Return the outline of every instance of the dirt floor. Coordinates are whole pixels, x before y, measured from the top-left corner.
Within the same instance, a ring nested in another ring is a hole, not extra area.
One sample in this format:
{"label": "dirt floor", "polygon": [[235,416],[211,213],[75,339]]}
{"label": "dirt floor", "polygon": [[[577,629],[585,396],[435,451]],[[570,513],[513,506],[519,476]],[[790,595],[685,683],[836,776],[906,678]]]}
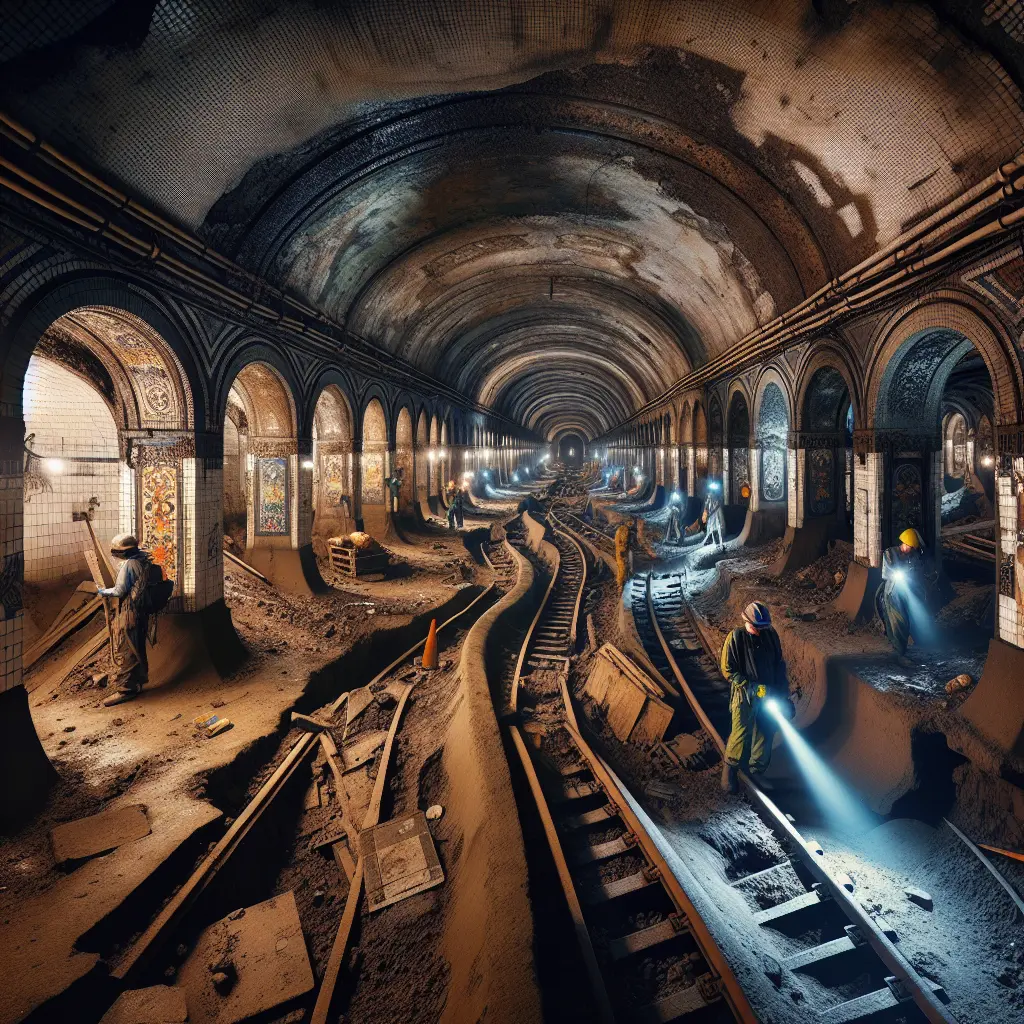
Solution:
{"label": "dirt floor", "polygon": [[[1015,1022],[1022,1019],[1024,983],[1024,919],[1006,892],[942,820],[923,821],[894,815],[858,835],[817,820],[812,834],[823,844],[831,868],[851,875],[861,901],[898,929],[900,949],[920,972],[947,987],[955,1016],[963,1022]],[[678,572],[712,646],[720,645],[749,599],[767,600],[782,633],[819,652],[822,659],[840,654],[866,683],[892,702],[893,713],[919,718],[930,729],[941,730],[943,718],[963,700],[946,695],[945,682],[962,670],[979,678],[991,629],[991,586],[962,581],[952,584],[955,595],[936,617],[944,646],[940,657],[933,648],[910,648],[915,668],[906,671],[893,664],[880,624],[851,625],[844,617],[829,615],[827,605],[840,592],[850,558],[848,546],[839,544],[805,570],[781,580],[765,571],[780,553],[780,541],[757,548],[716,552],[657,548],[670,559],[657,567]],[[739,898],[752,910],[779,902],[793,893],[731,886],[737,863],[746,863],[742,875],[778,860],[777,842],[741,798],[726,797],[719,788],[719,764],[703,767],[701,758],[673,773],[664,760],[615,739],[596,708],[584,705],[584,716],[606,756],[630,786],[693,877],[693,898],[708,920],[763,1020],[797,1021],[813,1019],[821,993],[805,974],[796,975],[764,960],[764,936],[736,906]],[[964,766],[951,781],[923,779],[922,785],[943,788],[969,777],[973,786],[963,788],[964,807],[954,801],[946,813],[967,830],[978,820],[970,802],[995,798]],[[1024,887],[1024,869],[999,857],[999,869],[1021,892]],[[618,607],[618,594],[602,598],[611,610],[594,609],[594,618],[606,629]],[[928,891],[935,905],[926,911],[904,893],[909,885]],[[574,667],[574,684],[579,690],[589,668],[585,656]]]}
{"label": "dirt floor", "polygon": [[[240,757],[251,760],[270,742],[277,744],[284,715],[303,697],[312,677],[376,631],[402,626],[476,582],[489,581],[490,571],[474,562],[459,535],[432,529],[393,549],[403,565],[381,582],[339,580],[330,594],[309,598],[285,594],[229,563],[225,574],[225,598],[249,657],[238,672],[223,680],[209,666],[195,676],[162,686],[156,678],[138,700],[111,709],[102,706],[110,691],[108,666],[102,658],[88,662],[62,681],[53,671],[88,633],[84,630],[36,665],[26,679],[37,732],[60,777],[42,813],[26,828],[5,840],[0,858],[0,944],[8,951],[8,980],[0,997],[0,1020],[14,1020],[95,968],[98,953],[76,951],[74,944],[100,920],[122,906],[173,851],[203,848],[222,814],[204,799],[208,780]],[[55,825],[127,803],[145,804],[153,833],[66,873],[55,866],[49,835]],[[228,717],[233,727],[210,739],[193,726],[193,718]]]}

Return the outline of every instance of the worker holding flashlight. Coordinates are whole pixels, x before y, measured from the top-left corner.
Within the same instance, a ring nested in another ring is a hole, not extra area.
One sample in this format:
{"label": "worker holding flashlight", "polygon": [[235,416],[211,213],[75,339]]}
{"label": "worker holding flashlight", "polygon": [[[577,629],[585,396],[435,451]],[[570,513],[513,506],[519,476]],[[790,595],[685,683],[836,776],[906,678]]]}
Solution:
{"label": "worker holding flashlight", "polygon": [[899,543],[885,550],[882,561],[882,582],[876,592],[875,605],[885,629],[886,635],[896,654],[898,663],[905,668],[913,664],[906,655],[909,640],[914,633],[912,613],[913,608],[924,608],[929,586],[934,580],[927,563],[923,538],[916,529],[908,528],[899,535]]}
{"label": "worker holding flashlight", "polygon": [[722,778],[722,788],[731,793],[738,791],[738,771],[746,765],[753,777],[763,773],[769,764],[776,729],[772,706],[788,717],[792,717],[793,707],[789,699],[789,680],[778,634],[772,627],[769,609],[763,602],[753,601],[743,610],[743,626],[732,630],[724,644],[721,657],[721,672],[731,684],[730,704],[731,730],[726,746]]}

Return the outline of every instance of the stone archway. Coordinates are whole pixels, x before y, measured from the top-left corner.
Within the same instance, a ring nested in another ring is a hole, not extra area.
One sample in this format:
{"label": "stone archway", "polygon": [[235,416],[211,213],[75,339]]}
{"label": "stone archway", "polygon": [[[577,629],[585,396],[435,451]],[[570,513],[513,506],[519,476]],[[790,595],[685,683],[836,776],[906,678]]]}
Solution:
{"label": "stone archway", "polygon": [[350,403],[338,384],[328,384],[322,390],[314,408],[312,432],[314,472],[313,489],[313,524],[312,531],[314,550],[319,557],[327,555],[327,542],[330,538],[352,532],[356,528],[352,479],[353,461],[352,445],[353,421]]}
{"label": "stone archway", "polygon": [[364,408],[362,418],[361,483],[360,501],[363,529],[379,540],[383,540],[387,534],[389,524],[386,479],[390,471],[388,456],[389,441],[387,419],[381,401],[375,397],[369,400]]}
{"label": "stone archway", "polygon": [[414,440],[412,415],[408,406],[403,405],[399,411],[396,421],[395,432],[395,470],[401,470],[402,480],[400,491],[400,511],[406,513],[411,511],[414,497]]}

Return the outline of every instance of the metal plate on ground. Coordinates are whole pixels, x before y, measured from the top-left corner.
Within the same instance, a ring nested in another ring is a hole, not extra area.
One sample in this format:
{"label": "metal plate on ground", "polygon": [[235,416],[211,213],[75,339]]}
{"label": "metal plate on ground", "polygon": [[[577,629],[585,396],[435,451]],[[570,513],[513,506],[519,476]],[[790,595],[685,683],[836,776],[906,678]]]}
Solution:
{"label": "metal plate on ground", "polygon": [[437,886],[444,880],[444,874],[439,861],[424,813],[419,810],[412,815],[380,824],[361,833],[359,839],[366,872],[366,888],[370,912],[375,911],[415,894]]}

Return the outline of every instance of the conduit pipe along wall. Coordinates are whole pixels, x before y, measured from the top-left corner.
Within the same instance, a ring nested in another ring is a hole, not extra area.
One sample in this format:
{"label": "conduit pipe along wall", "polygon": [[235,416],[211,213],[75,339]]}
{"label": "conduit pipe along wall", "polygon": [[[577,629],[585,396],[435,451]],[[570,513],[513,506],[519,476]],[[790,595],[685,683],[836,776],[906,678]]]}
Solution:
{"label": "conduit pipe along wall", "polygon": [[[774,355],[803,336],[849,312],[893,296],[919,281],[921,276],[975,247],[1005,237],[1024,220],[1024,183],[1024,152],[986,179],[864,261],[829,282],[798,305],[742,338],[732,348],[685,375],[659,396],[647,403],[593,443],[598,444],[622,429],[655,412],[686,391]],[[983,221],[984,216],[1003,203],[1014,204],[1011,210]]]}
{"label": "conduit pipe along wall", "polygon": [[[0,111],[0,134],[20,151],[60,174],[68,182],[101,199],[112,208],[102,211],[48,183],[7,156],[0,157],[0,167],[21,181],[0,174],[0,186],[88,233],[106,239],[172,276],[236,309],[242,316],[260,317],[270,327],[329,346],[333,355],[344,354],[369,372],[401,380],[418,391],[448,399],[463,408],[482,413],[521,432],[523,426],[481,404],[456,389],[392,355],[237,264],[77,164],[4,113]],[[114,222],[116,216],[126,216],[145,229],[156,233],[246,285],[250,294],[219,280],[209,272],[182,261],[155,241],[149,241]],[[273,301],[280,309],[273,308],[260,299]]]}

